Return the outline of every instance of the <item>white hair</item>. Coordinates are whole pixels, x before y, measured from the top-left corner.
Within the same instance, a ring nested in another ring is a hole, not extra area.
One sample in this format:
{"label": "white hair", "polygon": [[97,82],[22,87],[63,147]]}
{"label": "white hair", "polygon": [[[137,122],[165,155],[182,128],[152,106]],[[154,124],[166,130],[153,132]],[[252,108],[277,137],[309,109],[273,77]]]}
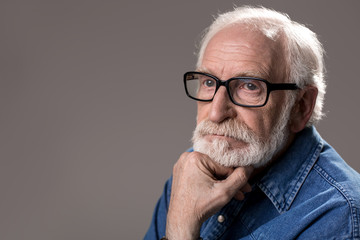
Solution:
{"label": "white hair", "polygon": [[[301,88],[305,86],[310,85],[317,87],[318,93],[316,103],[311,117],[307,125],[309,126],[318,122],[324,116],[322,111],[326,85],[324,79],[324,75],[325,69],[323,61],[324,50],[315,33],[303,25],[291,20],[288,15],[269,9],[262,7],[256,7],[244,6],[219,15],[206,31],[201,41],[198,56],[197,67],[200,68],[203,58],[204,52],[208,43],[215,34],[221,30],[232,25],[240,25],[249,29],[261,31],[268,39],[277,40],[280,36],[285,52],[285,59],[283,60],[287,65],[287,74],[289,78],[287,81],[295,83]],[[295,94],[290,94],[290,98],[294,98]]]}

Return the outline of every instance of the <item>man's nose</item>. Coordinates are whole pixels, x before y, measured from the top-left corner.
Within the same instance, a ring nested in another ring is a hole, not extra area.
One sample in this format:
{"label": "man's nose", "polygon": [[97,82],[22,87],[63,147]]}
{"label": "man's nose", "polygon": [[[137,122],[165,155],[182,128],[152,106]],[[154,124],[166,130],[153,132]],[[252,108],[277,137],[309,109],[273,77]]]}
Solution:
{"label": "man's nose", "polygon": [[235,106],[231,101],[227,92],[226,88],[223,86],[221,86],[216,93],[211,103],[211,106],[209,114],[209,120],[218,123],[220,123],[229,118],[233,118],[236,116],[236,112],[234,108]]}

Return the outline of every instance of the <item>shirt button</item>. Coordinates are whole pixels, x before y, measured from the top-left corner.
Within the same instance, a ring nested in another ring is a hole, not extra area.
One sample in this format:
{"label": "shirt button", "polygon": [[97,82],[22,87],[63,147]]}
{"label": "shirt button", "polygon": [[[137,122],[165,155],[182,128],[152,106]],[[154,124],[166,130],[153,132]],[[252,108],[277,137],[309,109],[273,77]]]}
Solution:
{"label": "shirt button", "polygon": [[221,223],[225,221],[225,217],[223,215],[219,215],[217,219],[218,222]]}

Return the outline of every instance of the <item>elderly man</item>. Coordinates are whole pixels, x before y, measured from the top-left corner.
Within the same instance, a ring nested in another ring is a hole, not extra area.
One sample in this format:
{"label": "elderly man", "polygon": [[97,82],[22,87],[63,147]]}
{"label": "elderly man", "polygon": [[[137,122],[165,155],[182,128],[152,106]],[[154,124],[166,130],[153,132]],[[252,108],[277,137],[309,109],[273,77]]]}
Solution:
{"label": "elderly man", "polygon": [[306,27],[290,20],[286,15],[264,8],[243,7],[219,16],[210,27],[203,39],[198,58],[197,70],[185,73],[184,80],[186,94],[198,103],[197,126],[193,135],[193,149],[181,155],[174,167],[172,177],[166,184],[163,194],[156,207],[151,225],[144,239],[167,239],[172,240],[201,239],[360,239],[360,176],[344,162],[334,149],[319,136],[313,125],[321,119],[325,85],[323,77],[323,49],[315,34]]}

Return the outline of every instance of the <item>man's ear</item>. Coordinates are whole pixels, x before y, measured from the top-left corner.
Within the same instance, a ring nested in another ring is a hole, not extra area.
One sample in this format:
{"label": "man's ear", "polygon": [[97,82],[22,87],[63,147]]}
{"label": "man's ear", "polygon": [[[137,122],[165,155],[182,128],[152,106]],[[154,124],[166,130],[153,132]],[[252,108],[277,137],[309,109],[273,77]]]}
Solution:
{"label": "man's ear", "polygon": [[294,106],[291,113],[290,130],[294,133],[295,133],[299,132],[304,129],[312,114],[316,102],[318,91],[317,87],[311,86],[307,86],[300,90],[300,91],[298,95]]}

